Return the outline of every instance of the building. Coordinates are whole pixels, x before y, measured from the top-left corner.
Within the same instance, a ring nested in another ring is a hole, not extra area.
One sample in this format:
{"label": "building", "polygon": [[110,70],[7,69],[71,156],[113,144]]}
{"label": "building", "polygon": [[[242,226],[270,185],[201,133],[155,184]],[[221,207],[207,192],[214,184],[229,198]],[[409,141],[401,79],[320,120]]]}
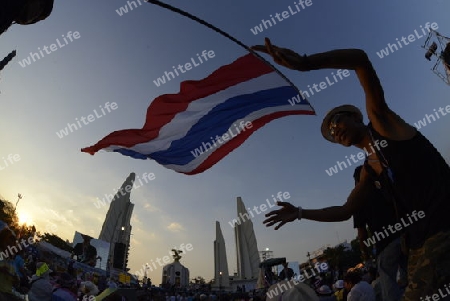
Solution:
{"label": "building", "polygon": [[112,200],[109,208],[99,236],[99,239],[110,243],[109,262],[110,266],[118,269],[125,270],[127,269],[128,252],[130,244],[130,239],[132,227],[130,222],[134,205],[130,200],[131,190],[133,186],[135,178],[135,173],[131,173],[127,178],[115,195]]}

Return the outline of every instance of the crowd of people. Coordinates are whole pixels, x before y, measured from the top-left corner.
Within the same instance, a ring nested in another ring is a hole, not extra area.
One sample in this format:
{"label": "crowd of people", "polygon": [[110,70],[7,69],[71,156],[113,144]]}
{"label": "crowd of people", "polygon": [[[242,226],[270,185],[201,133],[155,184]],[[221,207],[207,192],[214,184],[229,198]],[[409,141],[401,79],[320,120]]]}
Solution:
{"label": "crowd of people", "polygon": [[[284,268],[277,279],[268,289],[266,293],[266,301],[275,300],[280,301],[277,296],[274,300],[275,292],[279,292],[283,293],[294,290],[298,293],[291,292],[281,299],[285,301],[294,300],[302,300],[300,296],[307,295],[310,301],[316,300],[325,301],[384,301],[380,284],[380,276],[373,261],[367,261],[366,264],[360,263],[356,267],[350,268],[344,273],[336,269],[330,268],[326,271],[312,277],[305,277],[303,272],[303,277],[299,277],[290,269]],[[284,275],[290,275],[285,278]]]}
{"label": "crowd of people", "polygon": [[69,257],[65,259],[53,254],[44,257],[44,253],[39,251],[35,244],[31,244],[24,248],[17,243],[20,238],[6,223],[0,220],[0,301],[14,301],[18,300],[41,301],[66,301],[123,300],[118,289],[132,287],[118,283],[117,279],[109,278],[104,275],[74,267],[75,261]]}
{"label": "crowd of people", "polygon": [[[82,271],[74,267],[75,261],[70,258],[63,260],[57,256],[45,256],[32,243],[25,248],[17,249],[17,242],[20,238],[15,233],[6,223],[0,221],[0,249],[2,253],[0,261],[0,301],[15,301],[19,300],[40,301],[76,301],[119,300],[188,301],[247,301],[272,300],[266,294],[266,290],[259,290],[232,292],[213,292],[209,286],[203,286],[199,289],[161,288],[154,288],[149,278],[143,279],[142,284],[128,285],[119,284],[116,279],[110,279],[105,276],[86,271]],[[367,292],[375,296],[377,279],[375,270],[361,269],[356,271],[364,271],[364,276],[360,272],[352,271],[343,276],[338,272],[330,269],[304,281],[315,293],[317,300],[330,301],[358,300],[350,298],[352,294]],[[277,280],[290,280],[296,276],[286,263],[283,270],[277,276]],[[121,289],[134,290],[133,299],[121,292]],[[363,299],[370,301],[378,301],[382,299]],[[372,283],[374,288],[368,284]]]}

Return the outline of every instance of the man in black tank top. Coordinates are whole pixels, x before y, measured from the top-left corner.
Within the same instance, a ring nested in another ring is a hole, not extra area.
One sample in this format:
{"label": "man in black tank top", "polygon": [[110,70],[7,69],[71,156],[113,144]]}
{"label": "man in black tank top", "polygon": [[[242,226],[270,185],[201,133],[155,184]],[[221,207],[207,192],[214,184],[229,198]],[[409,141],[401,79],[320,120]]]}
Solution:
{"label": "man in black tank top", "polygon": [[266,214],[268,218],[263,222],[268,226],[276,225],[276,230],[288,222],[303,218],[311,220],[330,222],[347,220],[356,212],[365,206],[365,200],[370,197],[370,185],[374,185],[392,199],[400,222],[389,226],[388,233],[406,231],[406,245],[409,249],[408,270],[408,285],[403,300],[450,300],[450,219],[447,214],[450,210],[450,168],[441,155],[426,138],[389,108],[384,97],[384,92],[378,77],[366,53],[359,49],[344,49],[315,54],[310,56],[301,56],[293,51],[271,45],[270,40],[266,38],[266,44],[252,47],[255,50],[270,54],[276,63],[294,70],[305,71],[324,69],[349,69],[355,71],[366,95],[366,110],[370,123],[365,126],[360,110],[352,105],[345,105],[334,108],[324,118],[321,129],[322,134],[328,141],[348,147],[355,146],[367,152],[367,163],[362,170],[360,183],[355,186],[344,205],[325,208],[317,210],[306,210],[286,202],[278,202],[281,208]]}

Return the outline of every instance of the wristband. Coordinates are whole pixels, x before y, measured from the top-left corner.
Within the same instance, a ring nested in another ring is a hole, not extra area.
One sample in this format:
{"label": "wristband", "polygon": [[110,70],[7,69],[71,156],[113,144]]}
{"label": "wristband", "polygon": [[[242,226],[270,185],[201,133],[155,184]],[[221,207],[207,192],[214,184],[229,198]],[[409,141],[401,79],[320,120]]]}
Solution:
{"label": "wristband", "polygon": [[300,220],[301,220],[302,216],[302,207],[300,206],[298,206],[298,215],[297,219]]}

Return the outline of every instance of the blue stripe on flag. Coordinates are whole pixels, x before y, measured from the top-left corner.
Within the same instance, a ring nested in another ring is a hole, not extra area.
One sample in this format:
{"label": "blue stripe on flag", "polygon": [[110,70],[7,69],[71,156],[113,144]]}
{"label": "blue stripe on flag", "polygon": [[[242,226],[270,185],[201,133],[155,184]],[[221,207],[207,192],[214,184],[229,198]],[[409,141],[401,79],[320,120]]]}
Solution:
{"label": "blue stripe on flag", "polygon": [[119,149],[114,149],[113,152],[116,152],[121,154],[127,156],[137,159],[144,159],[142,160],[148,159],[148,156],[145,155],[141,153],[137,152],[136,151],[125,148],[117,148]]}
{"label": "blue stripe on flag", "polygon": [[[213,108],[208,114],[202,117],[187,133],[184,137],[172,142],[170,147],[166,150],[155,152],[148,156],[163,165],[171,164],[180,165],[184,165],[195,159],[191,152],[198,148],[202,147],[203,142],[212,144],[211,137],[215,140],[216,135],[221,136],[226,133],[233,123],[258,110],[270,107],[283,106],[289,105],[288,100],[298,95],[298,91],[291,86],[285,86],[267,90],[263,90],[252,94],[240,95],[229,99]],[[298,105],[309,104],[303,96],[301,101]],[[238,132],[235,129],[234,133]],[[207,152],[212,152],[212,149]]]}

